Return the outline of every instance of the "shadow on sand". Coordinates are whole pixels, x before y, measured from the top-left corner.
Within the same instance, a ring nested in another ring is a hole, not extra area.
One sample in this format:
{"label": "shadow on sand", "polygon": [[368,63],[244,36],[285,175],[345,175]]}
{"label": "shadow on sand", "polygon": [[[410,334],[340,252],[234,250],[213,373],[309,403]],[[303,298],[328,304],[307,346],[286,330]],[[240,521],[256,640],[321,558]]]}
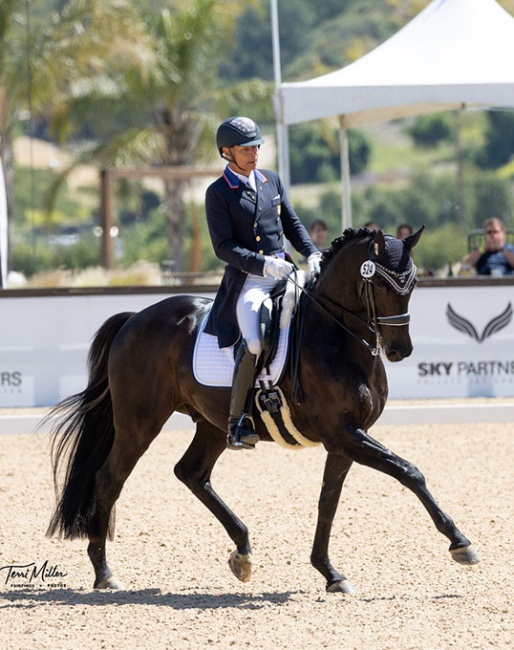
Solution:
{"label": "shadow on sand", "polygon": [[219,594],[205,593],[164,593],[157,589],[147,589],[131,591],[93,591],[62,589],[50,590],[14,590],[0,594],[0,609],[23,608],[29,609],[42,604],[62,605],[67,606],[86,605],[90,606],[129,605],[137,604],[155,606],[166,606],[176,610],[195,609],[207,610],[211,609],[238,608],[256,610],[271,604],[281,604],[287,602],[290,598],[293,592],[248,594],[242,593],[223,593]]}

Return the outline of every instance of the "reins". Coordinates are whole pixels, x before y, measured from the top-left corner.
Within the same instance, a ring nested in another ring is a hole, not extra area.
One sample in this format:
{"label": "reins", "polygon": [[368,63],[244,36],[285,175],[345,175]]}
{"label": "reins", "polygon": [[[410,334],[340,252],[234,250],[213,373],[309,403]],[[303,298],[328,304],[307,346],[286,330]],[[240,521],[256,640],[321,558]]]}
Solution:
{"label": "reins", "polygon": [[[287,280],[295,285],[296,292],[310,301],[326,316],[369,351],[372,356],[379,356],[382,348],[381,326],[398,327],[407,326],[410,322],[410,314],[406,313],[387,316],[381,316],[377,314],[376,304],[373,290],[374,284],[372,279],[376,274],[389,285],[396,294],[407,295],[416,281],[417,273],[416,266],[412,263],[407,271],[399,272],[391,270],[377,262],[367,259],[361,264],[360,273],[362,280],[360,295],[364,302],[367,314],[367,319],[328,297],[311,291],[315,280],[303,287],[298,283],[296,272],[288,276]],[[294,333],[290,359],[291,363],[292,389],[292,398],[299,403],[303,403],[303,393],[299,379],[300,351],[306,313],[306,309],[302,307],[302,302],[298,299],[294,324]],[[353,317],[369,329],[375,339],[374,344],[358,335],[340,318],[339,314]]]}
{"label": "reins", "polygon": [[[296,276],[296,271],[293,278],[290,274],[287,279],[295,285],[297,291],[301,292],[301,297],[306,297],[336,324],[349,334],[365,347],[375,357],[379,352],[379,334],[377,334],[377,341],[374,347],[367,341],[359,337],[328,309],[322,304],[324,302],[337,309],[350,314],[361,321],[363,323],[367,324],[361,317],[328,298],[313,294],[308,287],[301,287],[297,281]],[[301,302],[298,300],[294,322],[294,334],[290,357],[291,363],[291,367],[292,387],[291,392],[293,401],[299,404],[304,403],[304,396],[299,377],[299,370],[301,343],[303,336],[303,332],[306,313],[306,309],[301,309]],[[309,286],[313,286],[311,281]]]}
{"label": "reins", "polygon": [[[301,290],[303,294],[327,316],[342,329],[349,334],[365,347],[373,354],[374,352],[374,346],[367,341],[356,334],[324,305],[328,305],[332,308],[350,315],[357,319],[363,324],[369,326],[369,323],[357,314],[337,303],[331,299],[324,296],[313,294],[308,287],[305,287]],[[296,283],[296,280],[291,279],[289,275],[288,280]]]}
{"label": "reins", "polygon": [[[367,311],[367,320],[340,304],[325,296],[314,294],[309,288],[312,284],[306,287],[300,287],[294,273],[294,277],[288,276],[288,280],[294,284],[297,290],[304,295],[335,323],[367,349],[374,356],[380,355],[380,326],[391,326],[396,327],[405,326],[410,323],[410,314],[408,313],[386,316],[377,315],[373,289],[372,276],[376,273],[385,279],[397,293],[404,294],[409,292],[416,276],[416,268],[413,264],[409,271],[402,274],[392,272],[387,269],[368,260],[362,265],[361,270],[364,297]],[[356,334],[342,321],[328,309],[325,304],[338,311],[351,316],[367,326],[375,337],[374,345]],[[403,276],[401,286],[398,280],[399,276]]]}

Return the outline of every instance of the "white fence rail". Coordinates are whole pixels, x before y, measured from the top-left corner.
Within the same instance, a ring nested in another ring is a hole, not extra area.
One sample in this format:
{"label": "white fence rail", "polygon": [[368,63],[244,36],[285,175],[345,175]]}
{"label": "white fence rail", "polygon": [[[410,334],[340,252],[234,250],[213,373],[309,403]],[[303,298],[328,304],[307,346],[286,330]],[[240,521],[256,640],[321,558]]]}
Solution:
{"label": "white fence rail", "polygon": [[[411,302],[411,333],[415,349],[412,356],[397,364],[387,364],[391,399],[429,398],[514,397],[514,324],[513,320],[514,282],[496,282],[421,284],[414,292]],[[24,407],[53,405],[62,398],[82,389],[86,382],[86,358],[93,335],[102,323],[113,314],[123,311],[137,311],[164,298],[162,290],[129,293],[126,289],[119,293],[68,292],[64,295],[11,295],[9,291],[0,293],[0,407]],[[212,297],[213,293],[202,292]]]}

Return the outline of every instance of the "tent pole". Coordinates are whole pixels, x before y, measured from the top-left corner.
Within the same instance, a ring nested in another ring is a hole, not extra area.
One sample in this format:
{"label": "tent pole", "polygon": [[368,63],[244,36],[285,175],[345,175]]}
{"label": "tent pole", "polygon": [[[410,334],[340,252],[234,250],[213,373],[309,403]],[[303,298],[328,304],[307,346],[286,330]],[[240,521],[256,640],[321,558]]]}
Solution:
{"label": "tent pole", "polygon": [[341,167],[342,193],[342,233],[347,228],[352,227],[351,189],[350,182],[350,171],[349,152],[347,130],[345,123],[345,115],[339,115],[340,133],[340,145]]}
{"label": "tent pole", "polygon": [[275,113],[277,117],[276,135],[277,137],[277,152],[278,172],[281,178],[287,193],[289,193],[290,187],[290,174],[289,159],[288,136],[288,127],[284,124],[280,93],[281,77],[281,70],[280,47],[279,26],[277,0],[270,0],[272,39],[272,47],[275,89]]}
{"label": "tent pole", "polygon": [[277,147],[278,169],[279,176],[281,177],[285,189],[288,195],[290,191],[290,176],[289,157],[288,134],[288,126],[277,122]]}
{"label": "tent pole", "polygon": [[465,220],[464,187],[463,160],[463,153],[461,131],[462,121],[461,119],[462,113],[465,107],[464,103],[460,108],[455,111],[455,138],[456,160],[456,166],[457,172],[456,176],[457,198],[457,218],[459,226],[463,227]]}

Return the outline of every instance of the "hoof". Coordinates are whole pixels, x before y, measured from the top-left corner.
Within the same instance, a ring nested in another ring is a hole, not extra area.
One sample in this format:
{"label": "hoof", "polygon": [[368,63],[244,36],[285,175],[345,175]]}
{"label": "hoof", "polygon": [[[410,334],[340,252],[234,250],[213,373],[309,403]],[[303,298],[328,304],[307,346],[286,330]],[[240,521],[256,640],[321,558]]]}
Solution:
{"label": "hoof", "polygon": [[251,554],[242,555],[236,550],[231,553],[228,561],[230,568],[235,576],[242,582],[249,582],[252,574],[252,563]]}
{"label": "hoof", "polygon": [[118,579],[113,576],[102,579],[101,581],[94,585],[94,589],[103,589],[120,590],[124,590],[124,586]]}
{"label": "hoof", "polygon": [[353,586],[348,580],[345,579],[328,585],[326,589],[327,593],[343,593],[352,594],[356,593],[356,589]]}
{"label": "hoof", "polygon": [[472,545],[468,545],[470,546],[453,549],[449,549],[453,559],[457,562],[464,565],[474,565],[480,562],[480,558],[478,554],[473,549]]}

